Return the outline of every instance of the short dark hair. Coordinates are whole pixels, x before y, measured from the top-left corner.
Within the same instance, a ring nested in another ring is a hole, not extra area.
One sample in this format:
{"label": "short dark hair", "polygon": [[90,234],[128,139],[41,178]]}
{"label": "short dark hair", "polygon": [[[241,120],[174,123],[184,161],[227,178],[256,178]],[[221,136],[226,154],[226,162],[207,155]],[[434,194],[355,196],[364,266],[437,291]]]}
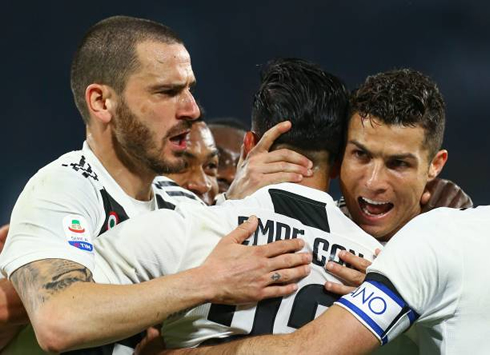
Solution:
{"label": "short dark hair", "polygon": [[260,88],[254,96],[252,114],[252,129],[260,137],[269,129],[278,123],[287,120],[292,122],[291,130],[282,135],[276,140],[275,145],[284,144],[296,149],[303,153],[309,152],[328,151],[331,162],[337,158],[342,147],[344,135],[344,129],[348,111],[348,91],[340,79],[324,71],[317,65],[301,59],[278,59],[268,63],[262,71]]}
{"label": "short dark hair", "polygon": [[169,28],[159,23],[145,19],[123,16],[115,16],[103,20],[91,27],[85,35],[78,47],[73,59],[71,69],[71,87],[76,105],[87,125],[90,119],[85,100],[85,91],[88,85],[95,83],[109,85],[119,94],[124,91],[128,75],[136,70],[139,65],[136,52],[136,45],[144,41],[154,41],[171,44],[176,43],[182,44],[182,40]]}
{"label": "short dark hair", "polygon": [[412,127],[419,126],[425,130],[425,136],[424,145],[429,149],[429,158],[432,159],[441,147],[445,128],[445,105],[444,100],[436,84],[427,76],[417,71],[410,69],[398,69],[369,76],[363,84],[352,93],[350,100],[350,109],[349,120],[356,112],[363,118],[374,118],[388,125],[399,125]]}

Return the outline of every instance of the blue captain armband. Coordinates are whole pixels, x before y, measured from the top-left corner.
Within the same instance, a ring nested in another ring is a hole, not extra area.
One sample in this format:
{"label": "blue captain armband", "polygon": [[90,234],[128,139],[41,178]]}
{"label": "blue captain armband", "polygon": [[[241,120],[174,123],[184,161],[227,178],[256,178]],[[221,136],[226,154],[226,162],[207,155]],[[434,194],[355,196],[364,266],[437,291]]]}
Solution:
{"label": "blue captain armband", "polygon": [[335,303],[350,312],[374,334],[383,345],[390,341],[408,329],[419,316],[415,311],[410,308],[397,291],[391,282],[385,277],[379,274],[373,273],[369,273],[362,285],[352,292],[344,296]]}

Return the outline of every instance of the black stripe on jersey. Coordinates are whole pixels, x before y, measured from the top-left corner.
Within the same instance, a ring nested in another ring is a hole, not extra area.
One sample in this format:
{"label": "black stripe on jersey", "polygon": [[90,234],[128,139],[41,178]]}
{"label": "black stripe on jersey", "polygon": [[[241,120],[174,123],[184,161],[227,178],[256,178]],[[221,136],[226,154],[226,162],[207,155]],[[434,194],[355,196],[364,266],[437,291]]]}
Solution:
{"label": "black stripe on jersey", "polygon": [[232,322],[233,317],[236,310],[236,306],[230,305],[216,304],[212,304],[208,313],[208,320],[230,327]]}
{"label": "black stripe on jersey", "polygon": [[163,187],[177,187],[181,186],[179,185],[173,181],[158,181],[154,183],[154,187],[155,186],[159,189],[163,189]]}
{"label": "black stripe on jersey", "polygon": [[276,189],[269,189],[269,193],[273,204],[275,212],[300,221],[305,225],[319,229],[326,232],[330,232],[326,209],[326,203],[310,199],[287,191]]}
{"label": "black stripe on jersey", "polygon": [[168,190],[164,191],[170,196],[182,196],[196,200],[198,200],[195,196],[189,193],[182,191],[166,191]]}
{"label": "black stripe on jersey", "polygon": [[385,276],[381,274],[373,272],[369,272],[366,277],[364,281],[374,281],[378,282],[382,284],[386,287],[404,302],[405,305],[402,310],[386,329],[385,334],[389,332],[392,328],[399,320],[401,318],[408,314],[409,312],[413,312],[414,318],[415,320],[421,316],[408,306],[406,302],[397,290],[391,281]]}
{"label": "black stripe on jersey", "polygon": [[110,216],[110,212],[115,212],[118,217],[118,224],[130,218],[128,217],[126,212],[122,206],[114,199],[113,199],[105,189],[101,189],[100,193],[103,200],[105,214],[106,214],[105,220],[99,233],[99,235],[107,231],[108,229],[108,223]]}
{"label": "black stripe on jersey", "polygon": [[176,206],[173,204],[164,200],[160,195],[156,194],[156,197],[158,209],[169,209],[174,210]]}

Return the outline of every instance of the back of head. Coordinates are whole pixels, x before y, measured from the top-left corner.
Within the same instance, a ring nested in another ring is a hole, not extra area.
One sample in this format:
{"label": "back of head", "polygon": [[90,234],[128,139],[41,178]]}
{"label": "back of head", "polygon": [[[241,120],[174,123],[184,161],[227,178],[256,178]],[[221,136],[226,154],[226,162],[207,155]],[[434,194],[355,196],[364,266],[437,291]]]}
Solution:
{"label": "back of head", "polygon": [[445,125],[445,103],[435,83],[426,76],[417,71],[409,69],[400,69],[369,76],[366,80],[351,96],[350,103],[351,118],[356,112],[363,118],[372,117],[387,125],[399,125],[412,127],[419,126],[425,129],[425,138],[424,145],[429,149],[430,160],[440,148],[442,144]]}
{"label": "back of head", "polygon": [[280,136],[276,141],[274,146],[283,145],[303,153],[311,159],[313,157],[309,153],[324,151],[328,152],[331,161],[337,158],[341,149],[348,106],[348,93],[343,83],[336,77],[322,70],[319,66],[301,59],[280,59],[269,62],[262,72],[260,88],[254,97],[252,116],[252,129],[260,137],[269,129],[278,123],[287,120],[291,121],[292,125],[291,130]]}
{"label": "back of head", "polygon": [[182,44],[181,39],[169,28],[159,23],[149,20],[124,16],[116,16],[102,20],[90,28],[79,45],[73,60],[71,70],[71,86],[75,102],[86,124],[90,121],[85,99],[85,89],[92,83],[104,84],[110,86],[119,94],[123,92],[128,76],[138,68],[139,64],[136,52],[136,44],[146,41],[153,41],[171,44],[176,43]]}

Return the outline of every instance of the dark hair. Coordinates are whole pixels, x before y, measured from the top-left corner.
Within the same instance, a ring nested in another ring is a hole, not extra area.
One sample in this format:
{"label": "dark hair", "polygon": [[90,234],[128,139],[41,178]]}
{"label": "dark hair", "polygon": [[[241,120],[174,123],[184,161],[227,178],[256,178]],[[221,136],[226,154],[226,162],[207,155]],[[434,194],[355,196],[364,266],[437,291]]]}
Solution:
{"label": "dark hair", "polygon": [[357,112],[362,118],[373,117],[386,125],[421,126],[425,131],[424,145],[429,149],[429,156],[431,160],[441,147],[443,139],[445,124],[445,104],[442,96],[436,84],[429,78],[420,72],[410,69],[400,69],[369,76],[363,84],[352,93],[350,100],[350,118]]}
{"label": "dark hair", "polygon": [[86,125],[90,119],[85,100],[85,91],[88,86],[93,83],[105,84],[111,86],[118,94],[123,93],[128,75],[137,69],[139,65],[135,48],[137,44],[147,40],[171,44],[176,43],[182,43],[181,39],[169,28],[159,23],[149,20],[124,16],[116,16],[102,20],[90,28],[80,43],[74,56],[71,68],[71,87],[76,105],[80,112]]}
{"label": "dark hair", "polygon": [[284,144],[303,152],[328,151],[331,161],[337,158],[341,148],[344,136],[344,129],[348,107],[348,92],[340,79],[322,70],[319,66],[301,59],[280,59],[269,62],[261,74],[261,85],[254,97],[252,115],[252,127],[256,134],[260,137],[269,129],[278,123],[287,120],[292,122],[291,130],[282,135],[276,140],[275,145]]}
{"label": "dark hair", "polygon": [[219,126],[228,127],[245,132],[249,130],[249,127],[242,121],[236,118],[232,117],[222,117],[218,118],[214,118],[207,121],[207,122],[210,127],[215,126]]}

